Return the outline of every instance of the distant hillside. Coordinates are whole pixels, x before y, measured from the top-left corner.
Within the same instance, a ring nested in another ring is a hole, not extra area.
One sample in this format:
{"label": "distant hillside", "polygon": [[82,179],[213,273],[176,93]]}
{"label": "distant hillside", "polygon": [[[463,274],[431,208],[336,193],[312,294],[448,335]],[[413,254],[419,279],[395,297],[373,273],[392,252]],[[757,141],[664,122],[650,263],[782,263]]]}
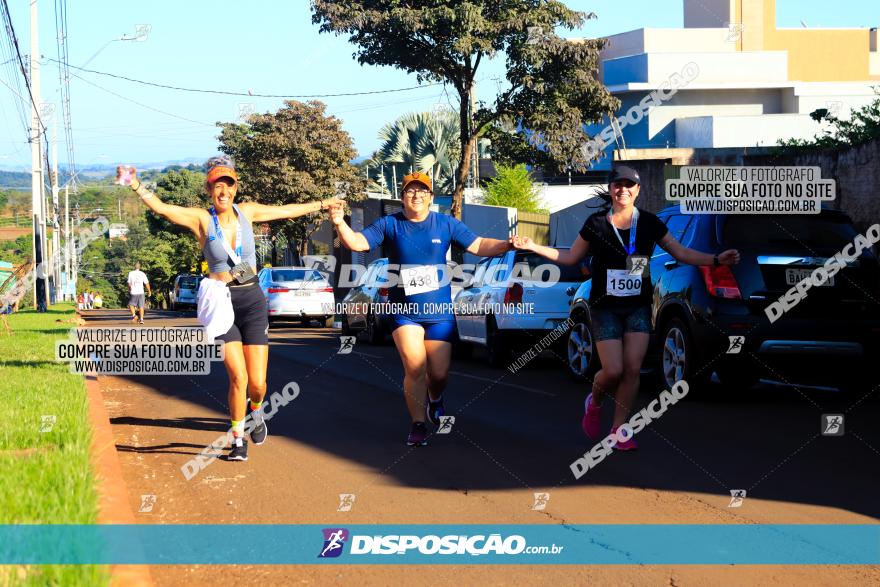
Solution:
{"label": "distant hillside", "polygon": [[31,174],[24,172],[16,172],[0,171],[0,188],[6,188],[13,187],[20,188],[30,186],[31,180]]}

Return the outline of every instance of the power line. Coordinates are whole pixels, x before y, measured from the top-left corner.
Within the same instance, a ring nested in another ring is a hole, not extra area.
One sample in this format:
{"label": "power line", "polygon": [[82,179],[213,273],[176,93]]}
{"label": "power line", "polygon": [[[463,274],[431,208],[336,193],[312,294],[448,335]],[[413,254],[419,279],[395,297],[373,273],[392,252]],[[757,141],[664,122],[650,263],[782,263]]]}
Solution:
{"label": "power line", "polygon": [[[82,68],[70,64],[57,62],[62,66],[69,67],[85,72],[106,76],[148,86],[187,92],[264,98],[318,98],[343,97],[394,93],[430,87],[439,84],[433,83],[402,88],[360,92],[301,95],[267,94],[261,94],[249,92],[236,92],[206,89],[188,88],[140,80],[120,75]],[[53,59],[49,61],[58,61]]]}
{"label": "power line", "polygon": [[174,114],[142,103],[126,97],[96,84],[74,73],[71,73],[72,76],[103,91],[119,98],[155,112],[178,119],[204,126],[214,127],[215,125],[191,119]]}
{"label": "power line", "polygon": [[[39,108],[33,94],[30,82],[21,52],[18,43],[17,37],[12,23],[7,0],[1,0],[3,7],[3,16],[6,30],[14,48],[20,68],[22,74],[24,78],[30,100],[34,108],[36,117],[39,125],[42,129],[43,133],[47,130],[40,116]],[[36,59],[33,55],[29,58]]]}

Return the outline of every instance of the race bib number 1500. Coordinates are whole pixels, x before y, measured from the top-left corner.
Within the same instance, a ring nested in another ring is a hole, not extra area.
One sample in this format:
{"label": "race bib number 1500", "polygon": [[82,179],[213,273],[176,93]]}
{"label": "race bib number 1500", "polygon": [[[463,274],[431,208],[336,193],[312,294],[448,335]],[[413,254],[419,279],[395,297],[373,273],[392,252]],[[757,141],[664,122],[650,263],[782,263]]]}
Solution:
{"label": "race bib number 1500", "polygon": [[635,296],[641,294],[642,277],[638,275],[632,275],[629,270],[615,270],[609,269],[607,272],[607,293],[613,296],[622,297]]}

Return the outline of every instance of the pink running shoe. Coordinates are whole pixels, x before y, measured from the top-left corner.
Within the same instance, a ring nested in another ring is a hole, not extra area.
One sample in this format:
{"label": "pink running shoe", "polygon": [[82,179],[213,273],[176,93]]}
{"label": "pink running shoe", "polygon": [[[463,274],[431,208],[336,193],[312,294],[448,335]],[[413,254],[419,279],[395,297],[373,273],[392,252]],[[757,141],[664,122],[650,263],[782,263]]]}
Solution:
{"label": "pink running shoe", "polygon": [[[619,439],[613,447],[615,450],[624,451],[628,451],[635,450],[638,448],[636,443],[632,434],[631,434],[629,438],[621,442]],[[617,429],[619,427],[612,427],[610,434],[612,435],[616,435]]]}
{"label": "pink running shoe", "polygon": [[592,402],[593,393],[589,393],[585,402],[585,412],[582,421],[582,428],[585,434],[592,439],[596,440],[600,438],[601,430],[601,406]]}

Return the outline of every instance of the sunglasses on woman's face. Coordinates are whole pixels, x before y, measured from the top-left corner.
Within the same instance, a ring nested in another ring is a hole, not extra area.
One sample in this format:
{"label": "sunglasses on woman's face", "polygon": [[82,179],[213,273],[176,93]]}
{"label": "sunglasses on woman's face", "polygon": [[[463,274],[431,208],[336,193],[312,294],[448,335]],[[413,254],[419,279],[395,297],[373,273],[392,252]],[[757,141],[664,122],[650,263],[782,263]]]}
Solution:
{"label": "sunglasses on woman's face", "polygon": [[624,187],[629,188],[633,188],[636,184],[632,181],[627,179],[615,181],[610,185],[614,188],[619,189]]}

